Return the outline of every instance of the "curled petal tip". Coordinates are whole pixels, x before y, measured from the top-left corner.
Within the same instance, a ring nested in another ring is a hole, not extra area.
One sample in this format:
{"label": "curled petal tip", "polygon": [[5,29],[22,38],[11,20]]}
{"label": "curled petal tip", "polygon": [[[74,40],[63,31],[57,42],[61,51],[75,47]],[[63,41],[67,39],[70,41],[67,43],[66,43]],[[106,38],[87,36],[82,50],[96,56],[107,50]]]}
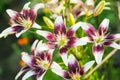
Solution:
{"label": "curled petal tip", "polygon": [[24,6],[23,9],[28,9],[31,2],[27,2]]}

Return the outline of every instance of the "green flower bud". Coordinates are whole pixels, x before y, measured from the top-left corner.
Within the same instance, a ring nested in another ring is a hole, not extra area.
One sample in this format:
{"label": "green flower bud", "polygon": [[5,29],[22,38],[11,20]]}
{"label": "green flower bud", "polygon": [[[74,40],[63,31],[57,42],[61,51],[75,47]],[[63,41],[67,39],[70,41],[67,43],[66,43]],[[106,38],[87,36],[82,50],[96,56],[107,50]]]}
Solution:
{"label": "green flower bud", "polygon": [[102,12],[104,9],[105,5],[105,1],[103,0],[104,1],[100,1],[99,3],[95,8],[93,12],[93,16],[97,16],[102,13]]}
{"label": "green flower bud", "polygon": [[75,19],[72,13],[69,13],[68,17],[68,21],[70,25],[74,25],[75,23]]}
{"label": "green flower bud", "polygon": [[52,21],[48,18],[44,16],[43,19],[46,24],[50,29],[54,29],[54,25]]}

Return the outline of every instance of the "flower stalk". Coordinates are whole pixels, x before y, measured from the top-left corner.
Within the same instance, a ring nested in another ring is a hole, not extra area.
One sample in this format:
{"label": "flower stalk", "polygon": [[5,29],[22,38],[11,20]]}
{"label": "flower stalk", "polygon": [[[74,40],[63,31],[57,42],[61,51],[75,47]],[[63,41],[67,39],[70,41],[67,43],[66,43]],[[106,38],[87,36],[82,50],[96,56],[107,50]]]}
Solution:
{"label": "flower stalk", "polygon": [[87,74],[86,74],[84,78],[85,80],[96,70],[105,62],[112,56],[116,53],[118,49],[115,49],[109,53],[102,61],[102,62],[98,64]]}

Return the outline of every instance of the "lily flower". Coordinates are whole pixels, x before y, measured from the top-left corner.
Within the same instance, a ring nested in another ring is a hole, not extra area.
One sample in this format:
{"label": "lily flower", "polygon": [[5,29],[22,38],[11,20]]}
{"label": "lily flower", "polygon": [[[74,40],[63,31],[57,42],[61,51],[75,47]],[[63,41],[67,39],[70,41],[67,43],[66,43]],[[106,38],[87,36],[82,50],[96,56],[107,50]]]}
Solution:
{"label": "lily flower", "polygon": [[83,38],[87,40],[84,40],[87,42],[94,43],[93,48],[92,46],[93,53],[95,57],[96,62],[99,63],[101,62],[103,56],[104,50],[104,46],[108,46],[118,49],[120,49],[120,47],[115,41],[115,40],[120,39],[120,34],[111,34],[107,32],[108,30],[109,23],[109,19],[104,19],[99,26],[99,28],[97,31],[91,24],[87,23],[83,23],[85,22],[81,23],[82,30],[83,29],[88,36],[89,37],[85,37]]}
{"label": "lily flower", "polygon": [[27,65],[23,67],[19,72],[15,78],[15,80],[17,80],[19,77],[20,76],[24,73],[26,74],[22,77],[22,80],[26,80],[28,78],[33,75],[37,75],[37,80],[42,80],[42,79],[46,72],[49,68],[51,64],[52,56],[54,50],[52,49],[48,49],[43,43],[42,45],[42,41],[37,42],[39,41],[37,40],[33,43],[32,48],[32,53],[30,56],[28,53],[24,52],[22,52],[22,61],[25,61],[23,62]]}
{"label": "lily flower", "polygon": [[97,6],[95,6],[95,0],[86,0],[85,4],[82,0],[71,0],[71,3],[77,4],[73,7],[72,13],[73,13],[75,17],[82,16],[82,15],[91,16],[92,15],[93,16],[97,16],[105,9],[106,10],[110,10],[110,8],[106,6],[110,5],[109,4],[109,2],[101,1],[99,2]]}
{"label": "lily flower", "polygon": [[80,23],[79,22],[74,25],[66,32],[66,27],[63,21],[62,16],[58,16],[55,21],[54,28],[54,33],[52,33],[48,31],[37,30],[37,33],[47,39],[49,41],[47,43],[49,48],[60,48],[59,53],[60,51],[60,56],[61,56],[65,64],[67,65],[67,61],[66,63],[67,59],[67,54],[68,48],[74,47],[75,46],[84,45],[87,43],[83,41],[81,37],[81,39],[75,37],[74,34],[76,30],[80,27]]}
{"label": "lily flower", "polygon": [[39,8],[43,8],[44,6],[45,5],[41,3],[37,4],[31,8],[29,8],[30,2],[29,2],[25,4],[21,12],[20,13],[16,11],[9,9],[6,10],[6,11],[10,17],[10,21],[11,27],[8,28],[3,31],[2,32],[0,35],[0,39],[2,37],[6,37],[11,34],[14,34],[15,32],[16,36],[17,37],[18,37],[23,33],[27,31],[28,29],[32,27],[33,28],[37,28],[41,29],[41,25],[40,27],[36,22],[35,24],[35,20],[37,16],[37,11]]}
{"label": "lily flower", "polygon": [[62,13],[60,12],[66,8],[64,7],[65,1],[63,0],[61,1],[57,0],[52,0],[48,1],[45,5],[46,5],[46,9],[47,8],[51,11],[53,11],[51,12],[55,14],[53,15],[57,14],[55,15]]}
{"label": "lily flower", "polygon": [[51,68],[52,72],[53,72],[62,77],[68,80],[80,80],[81,76],[84,74],[91,68],[95,61],[90,61],[81,67],[78,62],[76,58],[71,54],[68,58],[68,72],[67,70],[63,70],[60,66],[60,65],[55,62],[54,61],[51,65]]}

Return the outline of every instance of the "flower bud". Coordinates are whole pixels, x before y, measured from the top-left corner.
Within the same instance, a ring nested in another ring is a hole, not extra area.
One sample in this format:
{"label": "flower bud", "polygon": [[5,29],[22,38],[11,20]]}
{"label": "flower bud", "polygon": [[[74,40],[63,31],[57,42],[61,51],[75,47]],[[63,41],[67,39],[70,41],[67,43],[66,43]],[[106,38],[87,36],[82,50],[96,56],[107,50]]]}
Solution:
{"label": "flower bud", "polygon": [[52,21],[48,18],[44,16],[43,19],[46,24],[50,29],[54,29],[54,25]]}
{"label": "flower bud", "polygon": [[70,25],[74,25],[75,23],[75,19],[72,13],[69,13],[68,18],[68,20]]}
{"label": "flower bud", "polygon": [[93,16],[97,16],[102,13],[102,12],[104,9],[105,5],[105,1],[100,1],[99,3],[95,8],[93,12]]}

